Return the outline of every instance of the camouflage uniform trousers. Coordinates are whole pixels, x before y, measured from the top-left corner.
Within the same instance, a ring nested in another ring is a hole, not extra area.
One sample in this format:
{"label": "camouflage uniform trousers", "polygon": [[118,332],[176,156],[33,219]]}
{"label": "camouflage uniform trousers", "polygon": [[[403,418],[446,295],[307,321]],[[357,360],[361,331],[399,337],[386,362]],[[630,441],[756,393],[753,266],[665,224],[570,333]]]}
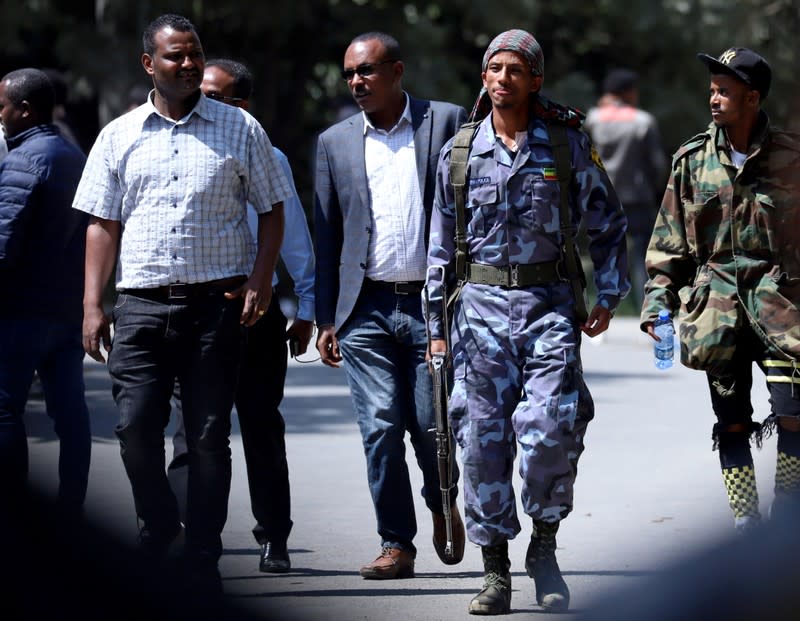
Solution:
{"label": "camouflage uniform trousers", "polygon": [[449,406],[451,424],[462,452],[466,526],[469,540],[478,545],[496,545],[513,538],[520,532],[511,474],[519,442],[521,450],[522,504],[525,512],[534,519],[549,522],[561,520],[572,510],[574,485],[578,460],[584,448],[584,435],[589,421],[594,417],[594,404],[583,379],[580,355],[580,336],[574,317],[574,304],[567,283],[548,286],[514,289],[468,284],[464,287],[456,309],[453,326],[454,381]]}

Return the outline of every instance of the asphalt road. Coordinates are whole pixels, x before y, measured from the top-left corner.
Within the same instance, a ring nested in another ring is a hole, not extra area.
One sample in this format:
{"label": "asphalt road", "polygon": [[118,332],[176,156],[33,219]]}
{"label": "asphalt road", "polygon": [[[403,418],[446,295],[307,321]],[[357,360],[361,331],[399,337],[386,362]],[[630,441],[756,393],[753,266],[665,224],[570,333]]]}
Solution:
{"label": "asphalt road", "polygon": [[[572,607],[565,619],[591,617],[598,603],[621,591],[623,598],[655,588],[662,570],[730,536],[733,529],[716,455],[711,450],[712,415],[704,375],[678,366],[666,372],[654,369],[650,344],[633,319],[617,318],[603,338],[583,341],[585,375],[596,404],[596,416],[587,433],[587,448],[580,463],[573,514],[562,524],[557,557],[572,593]],[[282,410],[287,424],[287,449],[291,476],[294,528],[288,543],[294,571],[284,575],[259,574],[240,437],[234,416],[233,479],[227,524],[223,534],[225,550],[220,565],[227,602],[234,608],[262,618],[390,621],[402,619],[466,620],[468,600],[482,587],[480,549],[468,543],[463,563],[452,568],[440,564],[430,544],[432,522],[420,496],[416,503],[419,527],[415,579],[385,582],[362,580],[357,570],[380,552],[367,486],[364,459],[343,371],[291,360]],[[92,528],[122,543],[133,543],[138,531],[131,495],[113,431],[117,418],[105,367],[86,358],[87,395],[93,422],[93,460],[86,509]],[[47,498],[55,492],[58,446],[42,401],[33,399],[27,413],[32,481]],[[531,525],[519,509],[525,531],[510,544],[513,583],[512,618],[541,614],[523,564]],[[775,438],[754,454],[764,514],[770,502],[775,465]],[[757,381],[753,399],[759,421],[769,413],[764,382]],[[421,478],[412,466],[414,489],[421,489]],[[54,577],[43,573],[42,584]]]}

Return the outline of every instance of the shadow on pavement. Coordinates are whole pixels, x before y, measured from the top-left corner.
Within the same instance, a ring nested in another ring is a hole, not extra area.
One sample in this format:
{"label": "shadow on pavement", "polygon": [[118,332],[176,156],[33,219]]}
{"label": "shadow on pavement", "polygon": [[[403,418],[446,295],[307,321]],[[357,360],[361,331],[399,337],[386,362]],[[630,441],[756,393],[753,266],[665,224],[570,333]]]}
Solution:
{"label": "shadow on pavement", "polygon": [[740,535],[710,543],[706,548],[688,553],[683,559],[629,588],[613,589],[585,608],[585,613],[575,618],[581,621],[645,620],[650,621],[694,620],[755,621],[796,621],[800,616],[800,542],[797,529],[798,522],[796,514],[790,519],[770,522],[744,536]]}
{"label": "shadow on pavement", "polygon": [[188,590],[191,576],[170,570],[158,571],[139,563],[137,554],[93,523],[64,522],[56,507],[32,492],[27,500],[16,502],[13,513],[4,506],[0,521],[0,620],[101,619],[129,620],[168,619],[172,621],[216,619],[248,620],[277,618],[268,613],[256,615],[239,607],[233,598],[205,597],[201,590]]}

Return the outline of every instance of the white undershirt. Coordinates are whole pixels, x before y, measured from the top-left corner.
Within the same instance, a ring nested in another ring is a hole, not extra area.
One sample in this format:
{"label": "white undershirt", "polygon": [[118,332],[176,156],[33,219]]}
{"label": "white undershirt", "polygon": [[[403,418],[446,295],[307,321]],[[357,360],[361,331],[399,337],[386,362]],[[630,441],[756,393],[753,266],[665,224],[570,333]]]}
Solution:
{"label": "white undershirt", "polygon": [[737,169],[741,169],[741,168],[747,157],[747,154],[736,151],[732,146],[731,148],[731,159],[734,165]]}

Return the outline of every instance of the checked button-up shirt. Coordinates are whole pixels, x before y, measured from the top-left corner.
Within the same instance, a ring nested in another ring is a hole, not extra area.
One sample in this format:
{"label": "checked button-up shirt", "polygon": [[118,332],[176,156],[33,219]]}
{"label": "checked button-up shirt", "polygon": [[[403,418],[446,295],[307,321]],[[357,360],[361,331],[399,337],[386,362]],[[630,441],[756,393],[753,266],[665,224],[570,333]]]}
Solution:
{"label": "checked button-up shirt", "polygon": [[251,203],[258,214],[270,212],[273,204],[292,198],[293,191],[275,156],[267,134],[256,120],[242,109],[216,102],[201,95],[194,109],[177,122],[160,114],[153,105],[151,95],[145,104],[111,122],[103,129],[91,151],[72,207],[104,219],[120,221],[122,226],[116,284],[118,289],[152,288],[178,282],[187,283],[204,282],[251,273],[257,249],[247,225],[247,204]]}

